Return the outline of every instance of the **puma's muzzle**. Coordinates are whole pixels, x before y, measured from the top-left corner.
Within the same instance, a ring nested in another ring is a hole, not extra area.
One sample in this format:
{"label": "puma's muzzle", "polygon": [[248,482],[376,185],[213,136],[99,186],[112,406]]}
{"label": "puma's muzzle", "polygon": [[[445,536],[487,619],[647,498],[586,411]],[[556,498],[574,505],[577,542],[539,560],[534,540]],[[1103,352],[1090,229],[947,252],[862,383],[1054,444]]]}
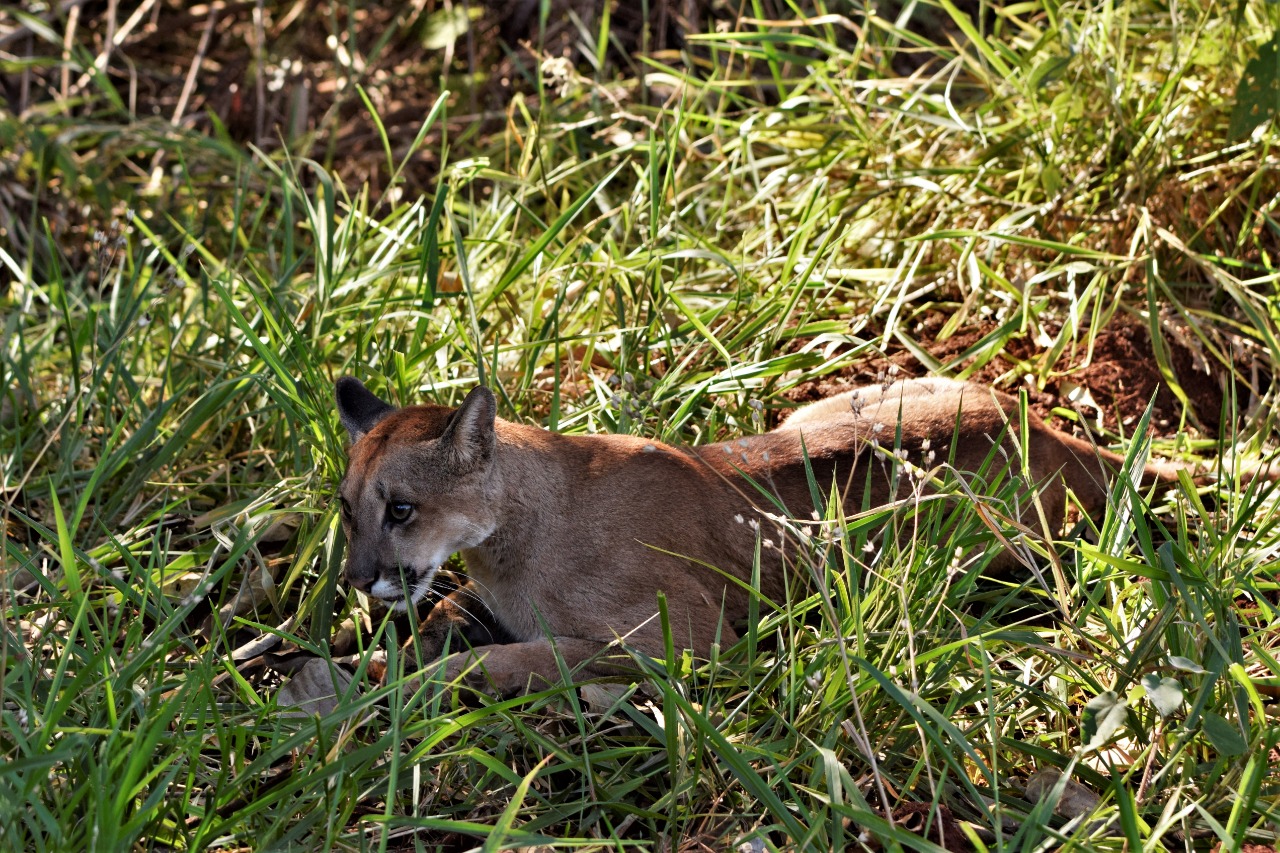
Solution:
{"label": "puma's muzzle", "polygon": [[405,566],[388,569],[353,569],[349,560],[345,574],[346,580],[350,585],[372,597],[383,601],[398,610],[405,610],[411,604],[417,604],[428,594],[439,566],[423,569]]}

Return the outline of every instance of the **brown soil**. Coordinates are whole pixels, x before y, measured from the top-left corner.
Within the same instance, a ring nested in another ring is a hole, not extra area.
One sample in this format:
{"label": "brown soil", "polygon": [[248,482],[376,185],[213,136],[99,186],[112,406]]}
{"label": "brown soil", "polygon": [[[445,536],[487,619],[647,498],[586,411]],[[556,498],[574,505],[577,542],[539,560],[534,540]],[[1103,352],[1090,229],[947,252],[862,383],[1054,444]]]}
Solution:
{"label": "brown soil", "polygon": [[[0,239],[39,243],[41,234],[28,232],[34,209],[49,223],[60,249],[80,263],[93,257],[88,235],[108,231],[126,208],[118,189],[165,175],[179,158],[186,189],[198,195],[204,186],[225,180],[228,166],[222,142],[273,152],[287,146],[294,162],[313,159],[349,189],[368,184],[371,198],[381,198],[395,164],[404,161],[426,118],[446,90],[447,108],[398,175],[405,194],[434,193],[443,145],[483,148],[483,140],[512,128],[525,133],[523,112],[537,113],[540,97],[553,101],[565,91],[593,89],[602,103],[616,99],[627,108],[663,105],[674,92],[645,86],[642,54],[678,68],[712,60],[710,47],[686,39],[686,34],[711,32],[741,15],[742,4],[708,0],[650,0],[645,4],[611,1],[603,57],[589,35],[600,32],[604,6],[599,0],[551,0],[545,21],[540,0],[479,0],[470,4],[423,0],[413,3],[292,2],[243,0],[191,3],[176,0],[34,4],[32,26],[0,23],[0,50],[33,63],[16,73],[0,73],[0,105],[38,130],[16,145],[31,152],[17,164],[0,164]],[[910,24],[943,45],[962,35],[946,14],[917,10]],[[779,21],[824,8],[807,0],[760,0],[748,13]],[[42,27],[68,39],[72,50],[101,64],[99,79],[62,66],[62,39],[37,37]],[[888,56],[915,68],[938,60],[930,51],[902,47]],[[40,192],[30,191],[41,159],[58,164]],[[83,119],[93,132],[59,135],[58,122]],[[763,73],[754,95],[766,101],[777,95],[770,73]],[[847,49],[875,53],[844,28],[835,27],[837,42],[848,39]],[[114,188],[115,197],[87,193],[91,186]],[[958,7],[975,13],[975,0],[957,0]],[[611,85],[622,79],[642,82],[624,89]],[[735,76],[753,74],[736,59]],[[191,143],[192,136],[216,139],[204,146]],[[893,17],[901,0],[890,0],[887,14]],[[789,52],[804,57],[806,48],[793,46]]]}
{"label": "brown soil", "polygon": [[[77,94],[95,95],[103,86],[53,67],[35,67],[21,74],[0,74],[0,100],[17,116],[51,100],[67,104],[64,110],[90,109],[102,128],[124,127],[132,116],[143,142],[135,164],[144,177],[151,151],[164,137],[191,130],[272,151],[286,143],[294,157],[312,157],[329,166],[349,188],[368,182],[376,198],[390,176],[382,139],[356,87],[362,87],[375,109],[398,163],[443,90],[451,91],[446,118],[451,144],[504,129],[511,118],[514,97],[538,95],[540,84],[545,59],[567,58],[580,76],[593,78],[594,49],[581,34],[599,30],[602,6],[597,0],[553,0],[545,25],[539,20],[540,0],[482,0],[473,4],[417,3],[256,3],[251,0],[197,4],[168,0],[147,4],[120,2],[113,12],[105,0],[92,0],[44,13],[45,23],[57,33],[73,32],[77,47],[105,59],[104,77],[121,97],[123,109],[104,117],[101,102],[92,96],[80,107],[74,99]],[[650,0],[646,20],[639,4],[614,3],[601,80],[638,76],[644,69],[635,57],[643,50],[655,55],[684,45],[684,33],[704,31],[729,8],[708,0]],[[410,191],[431,190],[439,165],[441,127],[437,126],[401,175]],[[18,31],[0,46],[21,56],[59,60],[62,46]],[[768,0],[765,7],[783,17],[792,14],[784,3]],[[109,46],[110,35],[125,33]]]}
{"label": "brown soil", "polygon": [[[517,99],[536,114],[540,86],[557,89],[557,80],[542,80],[545,59],[570,59],[570,69],[589,84],[594,75],[579,26],[598,29],[601,5],[595,0],[555,0],[544,27],[539,20],[539,0],[483,0],[469,5],[428,0],[419,3],[265,2],[246,0],[206,3],[87,0],[83,3],[44,4],[43,23],[57,34],[72,33],[76,50],[104,62],[101,81],[61,68],[62,42],[36,37],[28,27],[0,25],[0,50],[39,61],[20,73],[0,73],[0,111],[30,120],[31,134],[15,143],[31,152],[14,164],[0,163],[0,241],[41,244],[27,223],[47,219],[59,249],[77,264],[90,263],[96,252],[89,235],[112,231],[127,206],[118,193],[128,185],[142,186],[180,162],[181,180],[164,182],[164,192],[199,194],[227,178],[228,150],[250,143],[268,153],[287,147],[294,163],[313,159],[349,189],[368,184],[372,198],[380,198],[392,174],[388,158],[405,165],[398,179],[407,195],[434,192],[443,144],[470,144],[520,123]],[[679,46],[684,32],[703,28],[713,15],[711,0],[651,0],[646,21],[639,4],[615,3],[601,80],[640,75],[639,51],[659,52]],[[404,162],[429,112],[447,89],[447,107],[410,159]],[[58,134],[58,122],[82,120],[92,133]],[[55,175],[33,194],[42,159]],[[362,89],[376,113],[387,142],[361,96]],[[115,197],[87,192],[94,187],[111,187]],[[110,88],[120,101],[113,107],[101,93]],[[448,39],[450,8],[458,37]],[[300,169],[302,180],[312,180],[311,170]],[[463,27],[468,8],[476,17]]]}

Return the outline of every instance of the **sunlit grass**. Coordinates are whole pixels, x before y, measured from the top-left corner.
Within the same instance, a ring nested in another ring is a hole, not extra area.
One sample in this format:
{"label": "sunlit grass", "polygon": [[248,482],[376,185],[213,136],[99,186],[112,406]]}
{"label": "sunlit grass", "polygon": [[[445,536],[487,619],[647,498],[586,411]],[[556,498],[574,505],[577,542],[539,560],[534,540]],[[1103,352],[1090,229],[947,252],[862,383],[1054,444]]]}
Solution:
{"label": "sunlit grass", "polygon": [[[1057,547],[1016,540],[1030,565],[1012,574],[990,571],[1001,501],[1030,500],[1014,483],[991,483],[978,503],[943,469],[944,500],[806,525],[794,600],[706,663],[675,652],[640,682],[459,705],[447,690],[400,691],[418,665],[400,646],[406,627],[367,613],[338,579],[343,547],[330,498],[345,461],[331,381],[350,373],[396,401],[456,403],[478,381],[498,390],[501,416],[572,432],[620,432],[691,443],[764,430],[797,388],[899,347],[946,375],[970,376],[1000,355],[1016,366],[998,379],[1006,388],[1056,385],[1090,361],[1098,334],[1121,315],[1148,327],[1165,382],[1182,394],[1169,340],[1195,351],[1199,367],[1236,378],[1222,413],[1190,410],[1161,436],[1160,452],[1219,456],[1205,428],[1220,424],[1247,462],[1274,438],[1270,378],[1276,368],[1272,131],[1228,143],[1231,94],[1254,45],[1239,34],[1276,18],[1276,7],[1247,3],[1242,20],[1211,4],[1170,9],[1136,2],[1102,7],[1021,5],[986,9],[976,25],[945,2],[867,20],[819,12],[810,22],[755,20],[690,38],[685,51],[643,58],[638,79],[578,73],[513,105],[505,133],[443,146],[435,194],[401,193],[396,176],[450,125],[446,91],[405,147],[367,110],[385,157],[385,194],[343,184],[310,160],[115,120],[89,140],[68,133],[88,120],[47,109],[0,135],[37,197],[61,180],[110,225],[90,246],[61,244],[36,202],[4,251],[1,453],[4,505],[0,846],[9,849],[497,849],[521,847],[841,849],[869,840],[930,850],[899,804],[925,802],[930,822],[958,818],[970,843],[992,849],[1201,847],[1275,842],[1277,657],[1277,526],[1271,485],[1235,481],[1158,500],[1121,485],[1094,537],[1083,520]],[[340,640],[355,682],[334,711],[319,719],[278,709],[273,667],[295,651],[323,654]],[[1061,769],[1098,796],[1092,813],[1072,819],[1026,794],[1028,776]],[[122,163],[163,149],[172,169],[159,196]],[[936,340],[977,328],[976,341],[946,362],[934,357]],[[123,102],[103,78],[87,96],[111,117]],[[374,648],[387,653],[388,687],[366,670]],[[615,34],[589,33],[593,56]]]}

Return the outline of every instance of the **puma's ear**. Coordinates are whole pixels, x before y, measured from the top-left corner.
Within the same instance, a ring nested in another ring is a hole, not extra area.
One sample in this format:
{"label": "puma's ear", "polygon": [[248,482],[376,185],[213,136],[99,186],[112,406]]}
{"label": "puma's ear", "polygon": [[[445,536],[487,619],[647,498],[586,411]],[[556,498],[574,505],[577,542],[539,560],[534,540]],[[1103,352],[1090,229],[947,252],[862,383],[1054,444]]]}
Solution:
{"label": "puma's ear", "polygon": [[358,380],[352,377],[344,376],[336,381],[335,393],[341,424],[346,428],[353,444],[383,419],[397,410],[373,394]]}
{"label": "puma's ear", "polygon": [[483,386],[477,386],[467,396],[461,406],[453,415],[441,439],[442,443],[451,447],[456,461],[463,468],[471,468],[486,461],[491,457],[496,440],[495,428],[496,402],[493,393]]}

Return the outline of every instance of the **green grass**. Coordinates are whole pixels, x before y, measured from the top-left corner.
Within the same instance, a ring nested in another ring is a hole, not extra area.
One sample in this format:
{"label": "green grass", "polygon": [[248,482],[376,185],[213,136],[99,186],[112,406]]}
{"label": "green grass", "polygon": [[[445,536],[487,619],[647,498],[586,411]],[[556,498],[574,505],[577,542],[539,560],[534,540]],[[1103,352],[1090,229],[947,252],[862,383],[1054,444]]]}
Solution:
{"label": "green grass", "polygon": [[[426,195],[342,184],[322,131],[269,152],[132,118],[113,77],[95,75],[77,104],[48,100],[0,121],[0,187],[24,186],[35,200],[4,224],[0,449],[4,496],[0,849],[497,849],[538,845],[595,849],[840,849],[867,841],[933,850],[892,811],[902,801],[944,806],[988,849],[1190,849],[1276,843],[1276,775],[1280,529],[1270,484],[1236,481],[1156,499],[1121,486],[1093,546],[1078,528],[1054,548],[1022,539],[992,511],[1026,495],[996,482],[981,515],[967,498],[829,519],[807,542],[794,600],[707,663],[675,651],[638,684],[457,706],[448,692],[423,690],[401,702],[365,670],[370,650],[385,649],[392,682],[416,668],[399,650],[405,627],[368,615],[338,579],[343,547],[332,496],[345,459],[331,381],[350,373],[399,402],[456,402],[478,381],[498,390],[502,416],[572,432],[624,432],[689,443],[760,431],[791,390],[893,348],[916,353],[926,367],[963,378],[1004,357],[1006,388],[1070,383],[1117,317],[1146,325],[1165,381],[1186,401],[1170,343],[1177,334],[1213,372],[1237,379],[1222,412],[1192,410],[1157,432],[1156,450],[1215,460],[1222,449],[1203,429],[1218,424],[1246,462],[1275,441],[1277,187],[1271,124],[1239,142],[1227,138],[1239,77],[1280,21],[1272,4],[1021,4],[987,8],[975,25],[944,1],[867,20],[820,14],[802,25],[784,7],[751,3],[751,19],[627,66],[643,77],[578,73],[560,91],[530,82],[501,133],[468,133],[449,118],[467,106],[466,81],[400,139],[366,96],[362,124],[378,136],[380,186],[405,191],[414,157],[435,157],[440,179]],[[271,633],[318,654],[355,627],[353,688],[327,717],[292,716],[274,704],[279,683],[244,646]],[[1099,796],[1094,812],[1071,822],[1025,796],[1028,775],[1058,768]],[[1033,567],[1009,577],[987,571],[996,534],[1015,539]],[[979,326],[984,333],[955,357],[935,358],[930,341]],[[621,34],[596,28],[582,42],[598,60]],[[71,60],[75,78],[97,50],[80,29]],[[406,14],[377,50],[423,25]],[[85,231],[64,230],[52,213],[70,209]],[[143,168],[164,151],[160,192]],[[956,476],[940,471],[943,491],[964,497]],[[66,21],[52,19],[47,43],[60,45]]]}

